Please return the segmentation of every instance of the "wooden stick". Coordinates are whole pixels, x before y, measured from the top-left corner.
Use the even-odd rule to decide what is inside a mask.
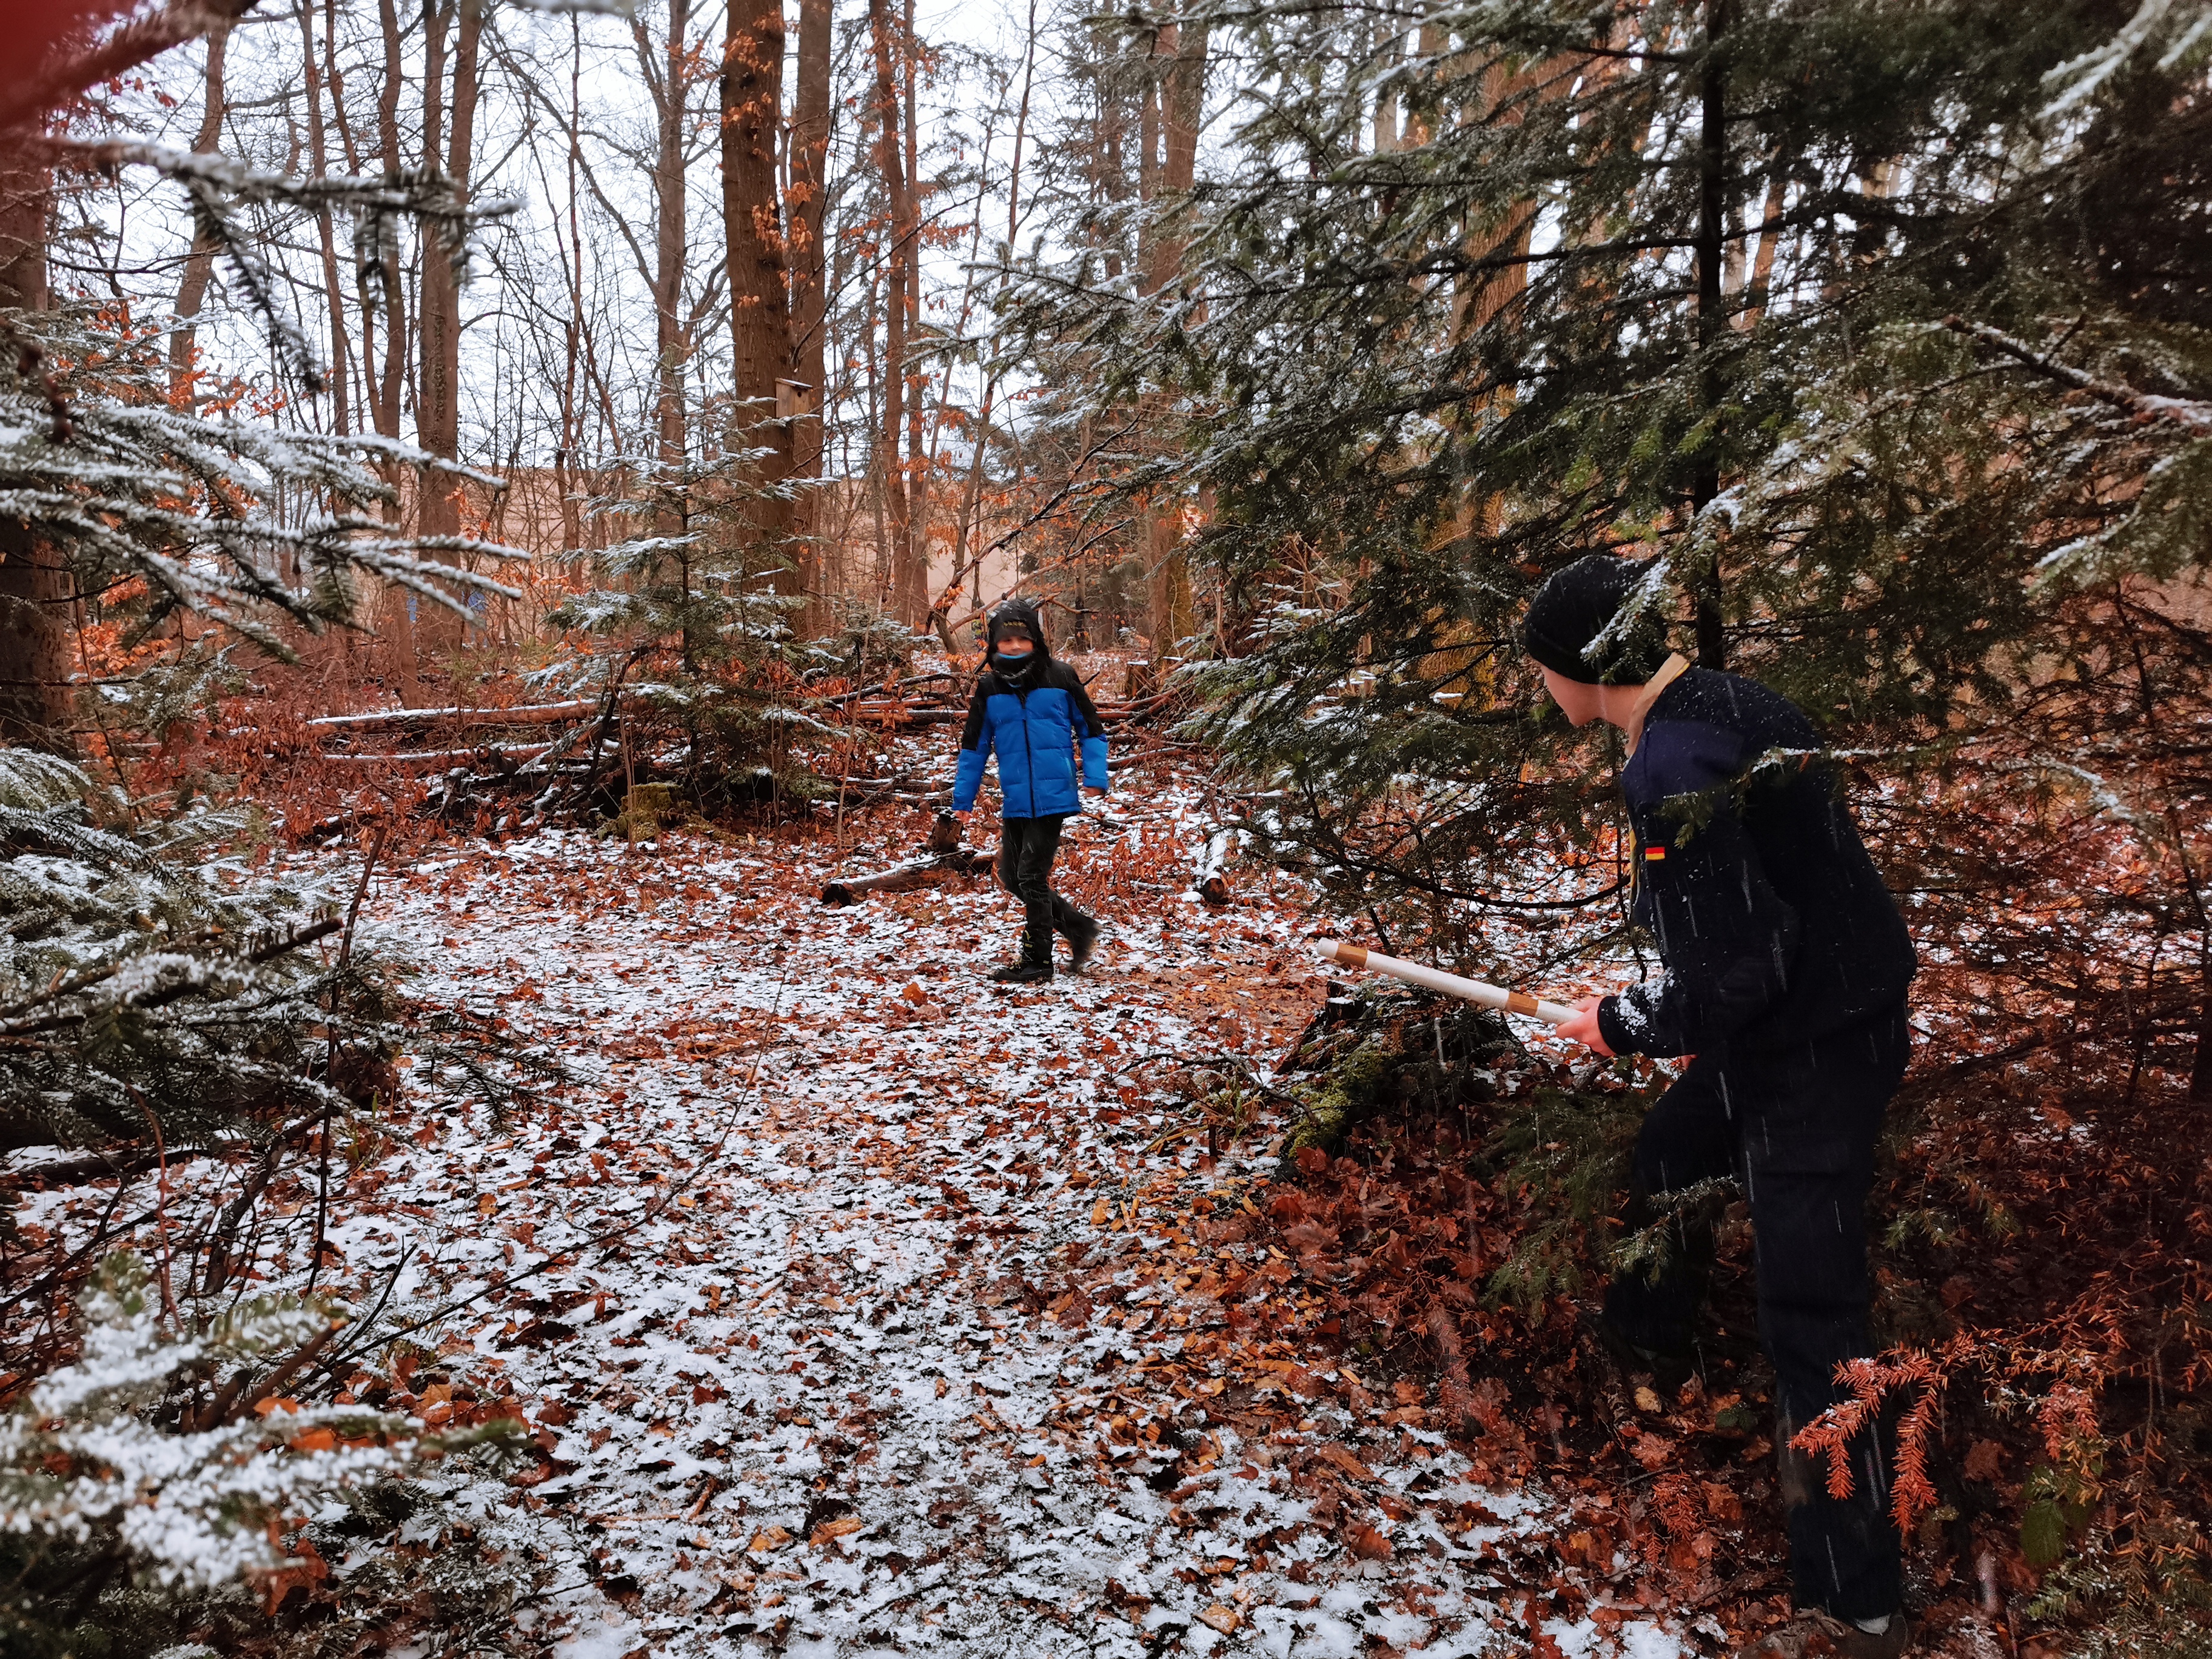
[[[1445,972],[1353,945],[1329,939],[1314,941],[1315,953],[1323,960],[1355,969],[1369,969],[1426,988],[1504,1012],[1529,1017],[1557,1026],[1575,1016],[1575,1010],[1564,1005]]]

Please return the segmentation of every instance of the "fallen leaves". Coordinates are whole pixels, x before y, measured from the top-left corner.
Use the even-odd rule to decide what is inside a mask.
[[[1354,1528],[1348,1536],[1347,1546],[1353,1555],[1364,1559],[1387,1560],[1392,1558],[1395,1551],[1389,1537],[1372,1526],[1362,1524]]]
[[[1316,1449],[1315,1456],[1317,1461],[1324,1462],[1351,1480],[1364,1484],[1373,1484],[1376,1479],[1375,1474],[1349,1449],[1337,1443],[1330,1443]]]

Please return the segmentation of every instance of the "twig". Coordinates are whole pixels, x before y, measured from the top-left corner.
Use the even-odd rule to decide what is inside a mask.
[[[328,1214],[331,1126],[336,1101],[334,1093],[324,1102],[319,1139],[318,1208],[311,1259],[305,1289],[312,1293],[322,1265]],[[390,831],[389,823],[380,823],[366,851],[360,879],[346,915],[337,963],[342,971],[349,965],[356,920]],[[328,1031],[328,1067],[334,1072],[343,1051],[334,1025]],[[335,1016],[342,985],[335,979],[331,987],[331,1015]],[[334,1076],[325,1075],[325,1085],[334,1091],[337,1086]]]

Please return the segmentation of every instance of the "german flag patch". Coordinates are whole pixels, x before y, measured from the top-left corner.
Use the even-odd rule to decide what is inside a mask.
[[[1655,845],[1642,849],[1644,857],[1647,862],[1663,861],[1667,855],[1667,848]]]

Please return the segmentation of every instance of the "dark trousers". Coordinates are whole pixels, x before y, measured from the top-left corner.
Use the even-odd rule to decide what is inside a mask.
[[[1002,819],[1002,845],[995,867],[1002,886],[1022,901],[1025,908],[1021,959],[1031,963],[1049,963],[1054,931],[1073,939],[1089,925],[1089,920],[1051,890],[1049,878],[1065,823],[1065,815]]]
[[[1889,1516],[1888,1443],[1880,1432],[1863,1432],[1852,1446],[1853,1494],[1842,1501],[1829,1497],[1826,1468],[1788,1449],[1790,1435],[1847,1395],[1832,1381],[1838,1362],[1873,1352],[1868,1320],[1870,1293],[1864,1218],[1878,1131],[1905,1068],[1910,1032],[1901,1005],[1893,1013],[1770,1054],[1701,1054],[1652,1108],[1640,1130],[1634,1159],[1635,1209],[1652,1213],[1649,1198],[1733,1174],[1743,1182],[1753,1222],[1759,1335],[1778,1377],[1777,1447],[1787,1510],[1796,1601],[1845,1619],[1873,1619],[1898,1610],[1901,1598],[1899,1541]],[[1683,1225],[1658,1281],[1624,1273],[1607,1291],[1606,1321],[1631,1342],[1656,1352],[1688,1352],[1711,1249],[1696,1224]]]

